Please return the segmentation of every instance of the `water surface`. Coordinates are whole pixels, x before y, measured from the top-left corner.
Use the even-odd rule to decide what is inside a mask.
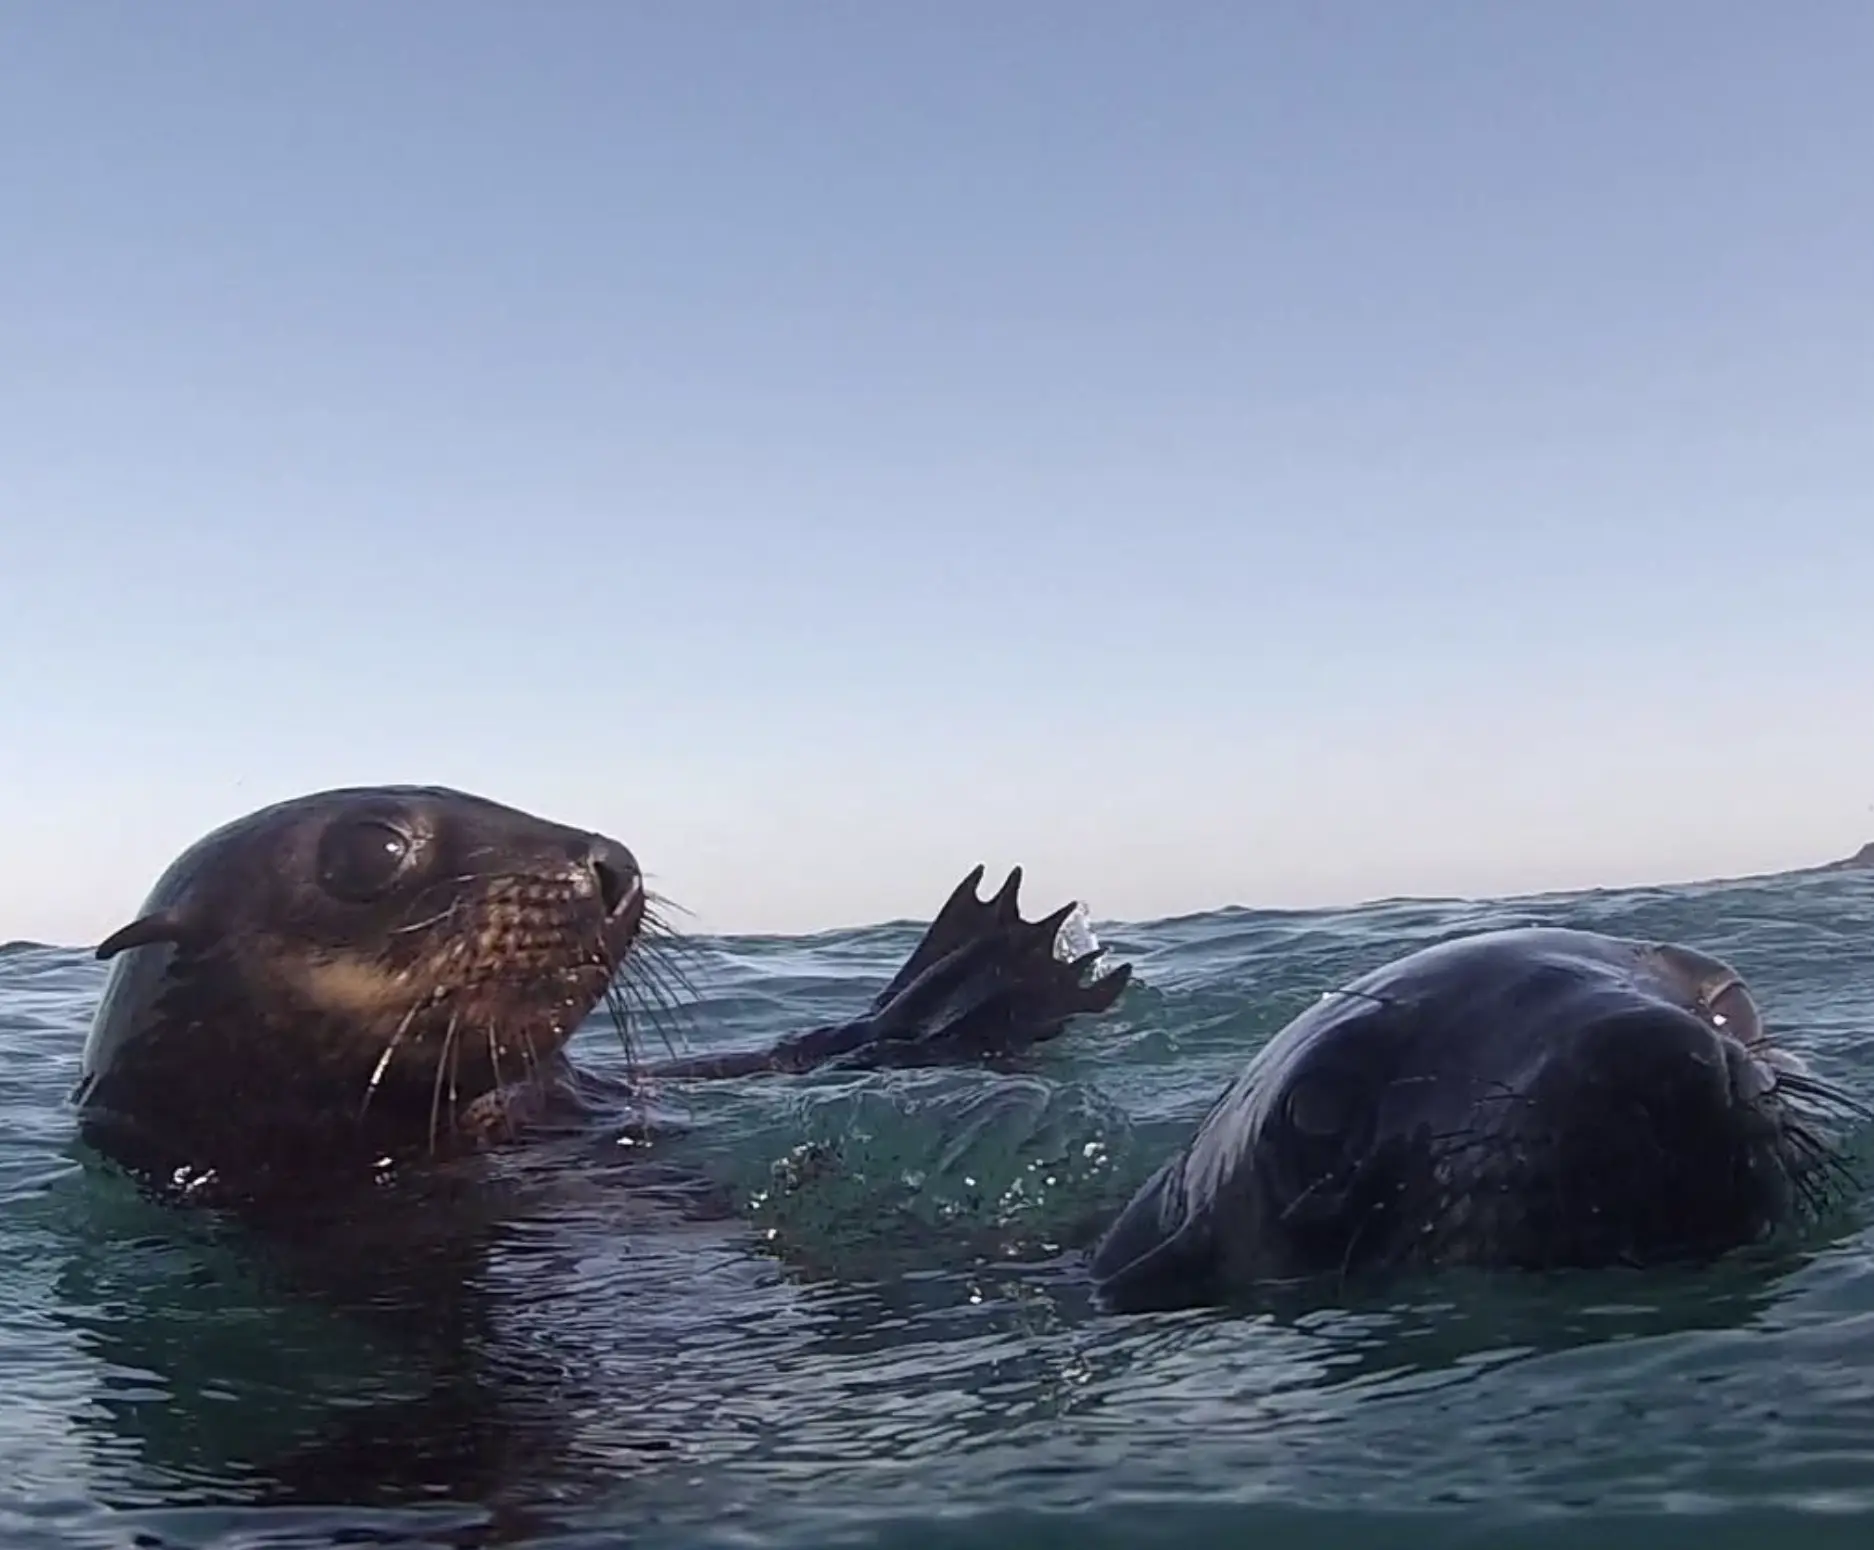
[[[151,1205],[76,1149],[65,1101],[103,969],[80,950],[0,948],[0,1533],[8,1544],[631,1543],[637,1545],[1409,1544],[1704,1545],[1874,1543],[1874,1244],[1867,1203],[1803,1252],[1684,1274],[1442,1279],[1341,1306],[1117,1318],[1091,1306],[1077,1249],[1274,1029],[1326,987],[1403,950],[1480,926],[1555,922],[1686,941],[1734,961],[1785,1038],[1864,1101],[1874,1103],[1874,873],[1484,903],[1397,902],[1323,913],[1232,912],[1098,929],[1139,975],[1114,1015],[1070,1034],[1024,1073],[924,1072],[675,1086],[657,1099],[689,1132],[645,1147],[611,1136],[506,1162],[410,1235],[408,1211],[357,1225],[348,1255],[317,1241],[273,1251]],[[757,1043],[858,1009],[912,947],[919,928],[892,925],[794,940],[730,939],[695,943],[690,1045]],[[623,1058],[609,1028],[595,1020],[577,1046],[595,1067]]]

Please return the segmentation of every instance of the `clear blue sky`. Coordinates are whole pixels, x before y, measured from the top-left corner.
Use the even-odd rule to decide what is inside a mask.
[[[339,782],[444,781],[618,834],[704,928],[789,930],[929,911],[972,862],[1028,864],[1037,906],[1076,893],[1103,915],[1681,878],[1833,858],[1874,830],[1874,5],[1842,4],[837,4],[127,3],[7,5],[0,22],[0,934],[83,942],[127,918],[168,858],[206,828],[266,801]]]

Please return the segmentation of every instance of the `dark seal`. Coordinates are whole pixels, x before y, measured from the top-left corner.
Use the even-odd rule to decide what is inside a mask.
[[[97,956],[114,961],[83,1058],[77,1097],[87,1138],[137,1171],[200,1190],[237,1179],[254,1188],[395,1161],[443,1145],[470,1128],[471,1105],[508,1087],[540,1082],[581,1020],[602,996],[643,924],[645,894],[636,858],[620,843],[457,792],[416,788],[336,790],[274,805],[216,830],[181,855],[158,881],[139,918],[100,944]]]
[[[1268,1283],[1452,1265],[1537,1269],[1700,1262],[1755,1242],[1827,1209],[1848,1177],[1826,1125],[1855,1106],[1769,1037],[1749,990],[1732,967],[1694,950],[1559,928],[1481,933],[1416,952],[1333,991],[1278,1033],[1214,1105],[1189,1143],[1146,1182],[1098,1241],[1091,1268],[1107,1304],[1125,1310],[1225,1302]],[[329,1199],[346,1185],[613,1114],[628,1090],[573,1067],[567,1043],[592,1012],[655,967],[661,928],[634,855],[620,842],[452,790],[392,786],[324,792],[264,809],[206,836],[167,869],[139,918],[97,949],[113,962],[74,1094],[92,1147],[161,1189],[219,1204]],[[756,1048],[637,1066],[633,1075],[702,1078],[814,1070],[1011,1062],[1117,1001],[1132,971],[1057,950],[1070,905],[1031,922],[1018,909],[1019,869],[986,901],[979,867],[960,883],[901,968],[857,1018]]]
[[[457,791],[424,786],[330,790],[261,809],[202,838],[167,868],[138,917],[96,949],[113,964],[86,1048],[75,1097],[85,1140],[144,1181],[204,1201],[240,1203],[317,1195],[413,1161],[484,1149],[589,1113],[598,1086],[565,1058],[572,1033],[646,958],[647,925],[655,925],[636,857],[620,842]],[[1072,1016],[1111,1007],[1129,980],[1128,965],[1088,978],[1097,954],[1063,962],[1054,946],[1071,904],[1034,923],[1019,915],[1019,868],[988,902],[977,897],[980,867],[958,887],[900,972],[859,1019],[787,1038],[772,1049],[666,1063],[645,1073],[695,1076],[998,1059],[1057,1036]]]
[[[1414,952],[1327,995],[1278,1032],[1213,1106],[1188,1145],[1143,1185],[1097,1246],[1091,1268],[1109,1306],[1128,1311],[1225,1302],[1267,1283],[1453,1265],[1526,1269],[1581,1269],[1704,1261],[1758,1241],[1824,1207],[1838,1194],[1845,1167],[1818,1128],[1848,1101],[1769,1039],[1747,985],[1729,965],[1694,950],[1563,929],[1516,929],[1475,935]]]

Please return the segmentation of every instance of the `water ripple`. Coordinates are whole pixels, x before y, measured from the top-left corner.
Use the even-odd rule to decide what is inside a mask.
[[[0,948],[1,1383],[7,1395],[0,1529],[10,1543],[274,1545],[355,1542],[835,1544],[1182,1543],[1463,1542],[1469,1537],[1760,1543],[1772,1524],[1812,1544],[1874,1512],[1874,1235],[1860,1227],[1800,1258],[1679,1276],[1448,1280],[1393,1303],[1263,1314],[1107,1317],[1089,1305],[1077,1248],[1270,1033],[1327,987],[1400,951],[1485,926],[1554,922],[1693,942],[1737,961],[1784,1036],[1874,1102],[1874,877],[1842,875],[1491,901],[1394,900],[1342,912],[1236,911],[1098,930],[1140,973],[1115,1015],[1060,1042],[1032,1074],[888,1073],[685,1086],[663,1095],[693,1130],[642,1158],[600,1142],[503,1163],[499,1208],[472,1235],[376,1244],[362,1222],[336,1254],[276,1262],[210,1224],[178,1222],[77,1157],[65,1102],[101,970],[83,953],[22,943]],[[693,1042],[751,1044],[856,1011],[917,938],[900,923],[788,941],[738,939],[697,943]],[[598,1026],[583,1042],[594,1065],[619,1058]]]

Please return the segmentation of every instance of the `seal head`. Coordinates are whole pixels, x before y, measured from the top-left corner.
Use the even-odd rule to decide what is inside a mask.
[[[621,843],[460,792],[428,786],[331,790],[277,804],[225,825],[191,846],[161,876],[139,916],[96,949],[113,966],[90,1033],[75,1096],[87,1140],[136,1172],[198,1189],[209,1184],[249,1192],[344,1168],[450,1147],[472,1105],[508,1084],[536,1080],[604,994],[644,920],[644,889],[637,861]]]
[[[1842,1166],[1817,1127],[1847,1100],[1770,1041],[1748,987],[1729,964],[1687,948],[1546,927],[1485,933],[1420,950],[1322,998],[1275,1035],[1207,1114],[1191,1143],[1143,1185],[1098,1246],[1092,1268],[1109,1304],[1122,1308],[1177,1307],[1224,1300],[1264,1282],[1442,1265],[1537,1269],[1698,1262],[1762,1239],[1831,1200]]]

